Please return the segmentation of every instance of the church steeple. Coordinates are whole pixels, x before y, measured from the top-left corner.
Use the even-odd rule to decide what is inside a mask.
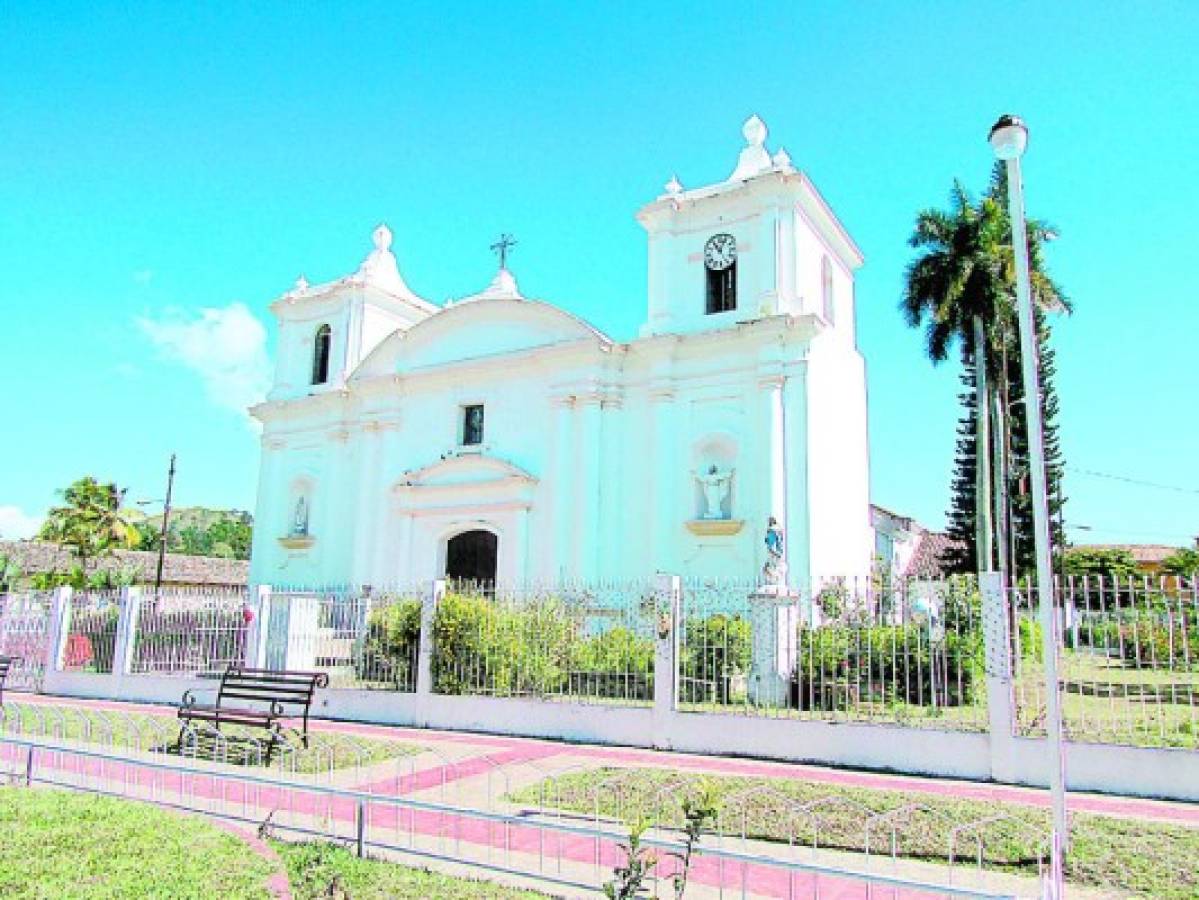
[[[861,254],[805,174],[796,169],[788,152],[780,147],[773,155],[767,145],[768,129],[760,116],[752,115],[742,125],[743,142],[735,167],[726,180],[686,190],[674,175],[661,195],[638,212],[638,219],[647,232],[649,243],[648,317],[641,334],[684,333],[729,328],[740,322],[781,314],[796,316],[821,313],[821,273],[831,259],[839,282],[838,292],[852,304],[852,271],[862,264]],[[843,322],[852,321],[849,315],[837,317]]]

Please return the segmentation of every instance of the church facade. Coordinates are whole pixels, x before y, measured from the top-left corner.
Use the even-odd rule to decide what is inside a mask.
[[[302,280],[270,306],[279,326],[276,374],[268,399],[251,411],[264,427],[251,578],[255,583],[405,585],[445,576],[519,583],[640,577],[663,571],[699,577],[756,578],[766,566],[773,578],[799,588],[818,577],[868,574],[871,558],[865,371],[855,338],[854,274],[863,256],[807,176],[782,151],[768,152],[765,125],[755,116],[743,126],[745,145],[728,180],[688,191],[676,179],[636,214],[648,237],[647,313],[638,339],[621,343],[551,303],[524,297],[505,261],[486,290],[440,307],[421,298],[403,281],[386,226],[373,232],[374,247],[354,275],[313,286]],[[765,539],[773,518],[772,549]]]

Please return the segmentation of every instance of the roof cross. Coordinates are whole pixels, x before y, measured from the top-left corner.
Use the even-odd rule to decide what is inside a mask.
[[[491,245],[490,249],[498,255],[501,269],[506,269],[506,261],[508,253],[517,243],[513,236],[503,232],[497,242]]]

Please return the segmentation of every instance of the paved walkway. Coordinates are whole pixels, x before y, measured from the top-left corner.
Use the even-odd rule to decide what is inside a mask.
[[[352,788],[381,797],[408,797],[457,806],[462,813],[432,812],[373,802],[365,823],[366,837],[419,854],[444,855],[449,842],[461,864],[486,866],[502,859],[528,872],[554,870],[563,877],[593,883],[622,859],[623,826],[612,826],[612,839],[569,835],[542,826],[549,821],[604,828],[611,824],[602,817],[551,813],[552,802],[519,805],[504,799],[510,793],[556,775],[598,768],[652,767],[679,773],[750,776],[841,786],[892,790],[921,795],[1047,807],[1045,791],[990,784],[841,770],[831,768],[470,733],[315,720],[311,730],[322,734],[408,742],[421,749],[415,755],[303,777],[315,784]],[[94,762],[66,767],[51,756],[39,765],[55,767],[67,778],[120,780],[127,795],[161,800],[167,794],[208,805],[215,815],[240,806],[249,818],[276,815],[275,822],[353,837],[358,810],[354,801],[281,785],[251,787],[220,779],[215,763],[202,775],[163,773],[159,770]],[[701,896],[708,891],[735,888],[753,896],[814,896],[856,898],[870,895],[862,880],[791,872],[769,861],[743,867],[708,856],[697,859],[692,875]],[[879,871],[912,880],[942,882],[947,869],[936,864],[759,842],[725,834],[717,845],[770,859],[806,862],[841,869]],[[1199,827],[1199,805],[1097,795],[1072,794],[1071,809],[1124,817],[1158,820]],[[173,707],[11,693],[13,703],[143,714],[173,721]],[[988,889],[1029,895],[1029,877],[976,872]],[[519,822],[498,823],[475,811],[505,813],[522,817]]]
[[[391,786],[401,794],[441,791],[442,786],[455,782],[495,780],[497,771],[504,772],[504,793],[552,773],[587,767],[650,767],[703,774],[777,778],[817,784],[901,791],[914,794],[1049,808],[1049,796],[1044,790],[988,783],[855,771],[811,765],[773,762],[450,731],[317,720],[310,723],[313,731],[414,742],[431,749],[429,766],[415,765],[415,773],[398,777]],[[1070,810],[1199,826],[1199,804],[1095,794],[1070,793]],[[64,705],[174,717],[174,709],[166,706],[21,694],[19,702]],[[368,783],[382,791],[387,779]],[[466,800],[465,792],[457,791],[458,803]]]

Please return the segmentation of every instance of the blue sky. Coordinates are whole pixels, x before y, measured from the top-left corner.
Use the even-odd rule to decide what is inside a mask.
[[[488,244],[503,230],[520,239],[512,264],[524,290],[581,314],[616,337],[632,338],[645,313],[645,240],[632,215],[674,172],[689,187],[725,178],[735,162],[743,119],[755,111],[820,188],[868,257],[858,281],[860,341],[868,366],[874,500],[939,526],[947,504],[958,390],[956,366],[932,367],[896,310],[915,211],[942,203],[955,176],[981,190],[992,165],[985,132],[999,112],[1020,112],[1033,131],[1025,168],[1030,214],[1051,220],[1061,233],[1048,261],[1078,310],[1056,328],[1069,518],[1077,540],[1182,543],[1199,530],[1193,335],[1199,330],[1194,211],[1199,205],[1199,61],[1193,51],[1199,12],[1196,3],[934,3],[638,4],[59,4],[6,4],[0,15],[0,308],[6,316],[6,439],[0,443],[0,533],[18,533],[55,501],[55,490],[85,472],[119,481],[134,498],[160,498],[168,453],[179,451],[179,502],[253,508],[258,441],[240,408],[261,390],[273,337],[266,306],[302,272],[317,282],[355,269],[379,220],[391,224],[402,270],[412,288],[435,301],[481,289],[494,271]],[[1098,472],[1175,487],[1148,488],[1085,473]]]

